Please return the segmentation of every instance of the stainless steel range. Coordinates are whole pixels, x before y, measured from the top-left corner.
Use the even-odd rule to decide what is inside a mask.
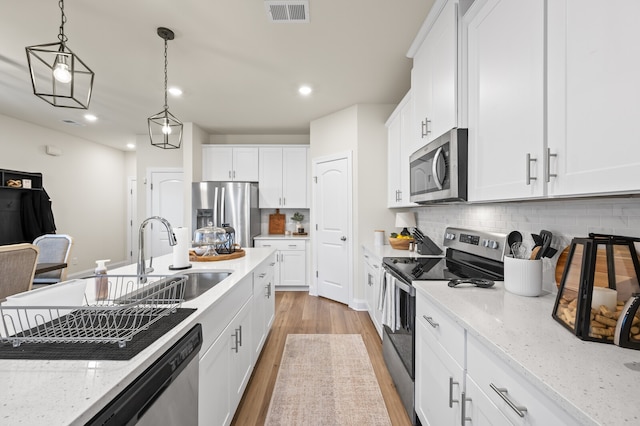
[[[451,286],[466,283],[483,287],[490,286],[494,280],[503,280],[504,263],[503,258],[508,252],[507,236],[503,234],[460,228],[448,227],[445,231],[443,244],[446,248],[446,256],[434,257],[419,257],[415,256],[383,258],[384,279],[381,294],[384,330],[383,337],[383,354],[385,362],[407,411],[414,425],[420,423],[414,411],[415,335],[415,288],[412,283],[417,280],[428,280],[449,281]]]

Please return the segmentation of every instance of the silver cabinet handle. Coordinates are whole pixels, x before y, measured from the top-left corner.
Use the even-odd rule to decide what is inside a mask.
[[[228,176],[231,180],[232,176],[232,173],[230,169],[228,172]]]
[[[242,340],[242,325],[239,325],[239,330],[238,328],[239,334],[239,346],[242,346],[243,345]]]
[[[278,204],[281,205],[282,205],[282,199],[283,198],[279,197],[279,201]]]
[[[287,198],[283,197],[283,202],[282,203],[284,207],[286,204],[286,199]]]
[[[379,269],[379,265],[373,265],[375,269]]]
[[[233,172],[233,177],[235,180],[236,174],[235,169]]]
[[[262,273],[258,275],[259,277],[260,278],[264,278],[266,275],[266,273]]]
[[[451,408],[453,407],[453,403],[459,403],[459,400],[456,399],[455,401],[453,398],[453,385],[459,385],[459,383],[454,381],[452,376],[449,379],[449,408]]]
[[[434,328],[440,327],[438,326],[440,325],[436,322],[432,320],[434,319],[432,317],[428,317],[425,315],[423,315],[423,318]]]
[[[367,259],[369,259],[369,256],[365,254],[364,257]]]
[[[239,346],[238,329],[236,329],[234,334],[232,334],[233,339],[234,337],[235,343],[235,347],[233,347],[230,349],[236,352],[234,353],[238,353]]]
[[[272,268],[275,264],[275,262],[273,262],[269,264],[271,265],[269,266],[272,266]]]
[[[537,162],[537,159],[533,158],[531,158],[531,154],[527,152],[526,157],[526,185],[530,185],[531,184],[531,180],[537,180],[537,177],[532,177],[531,174],[531,165],[532,161],[533,163]]]
[[[344,236],[343,236],[339,239],[342,241],[346,241],[348,239]]]
[[[270,298],[271,294],[271,287],[270,283],[265,286],[266,292],[266,297],[269,298]]]
[[[506,388],[500,388],[496,387],[492,382],[490,385],[491,389],[495,391],[499,395],[503,401],[507,403],[511,409],[515,411],[518,416],[523,417],[528,408],[521,406],[515,405],[510,399],[507,395],[508,391]]]
[[[551,157],[556,157],[557,159],[557,154],[551,154],[551,152],[550,148],[547,148],[546,163],[546,181],[550,183],[551,177],[557,177],[557,174],[552,174],[551,171]]]
[[[428,135],[432,131],[429,128],[429,123],[431,123],[431,119],[430,121],[426,116],[424,121],[421,121],[421,138],[423,138]]]
[[[473,400],[470,398],[466,398],[465,393],[466,392],[462,392],[461,397],[462,402],[461,407],[461,426],[465,426],[466,421],[472,421],[472,419],[471,418],[466,416],[466,404],[467,402],[471,402]]]

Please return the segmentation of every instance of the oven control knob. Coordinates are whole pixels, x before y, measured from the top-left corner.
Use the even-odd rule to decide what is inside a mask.
[[[489,247],[491,249],[497,249],[498,247],[498,243],[496,241],[492,240],[488,240],[487,243],[487,247]]]
[[[482,242],[482,246],[485,247],[489,247],[489,240],[483,240]]]
[[[454,240],[455,238],[455,234],[453,233],[446,233],[445,235],[445,239],[448,240]]]

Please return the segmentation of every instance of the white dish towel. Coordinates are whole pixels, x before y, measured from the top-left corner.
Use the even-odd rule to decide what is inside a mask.
[[[398,330],[399,319],[398,317],[399,311],[397,308],[398,299],[397,294],[398,290],[396,284],[396,278],[389,273],[385,272],[382,279],[381,286],[381,297],[379,303],[379,307],[382,311],[382,324],[387,326],[394,331]]]

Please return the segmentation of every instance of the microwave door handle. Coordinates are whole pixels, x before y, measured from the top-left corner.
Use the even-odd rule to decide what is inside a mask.
[[[443,155],[443,151],[442,147],[439,147],[436,152],[433,158],[432,167],[432,174],[434,178],[434,182],[438,190],[442,190],[443,188],[442,182],[444,181],[444,178],[441,182],[440,177],[438,174],[438,166],[437,168],[439,158]]]

